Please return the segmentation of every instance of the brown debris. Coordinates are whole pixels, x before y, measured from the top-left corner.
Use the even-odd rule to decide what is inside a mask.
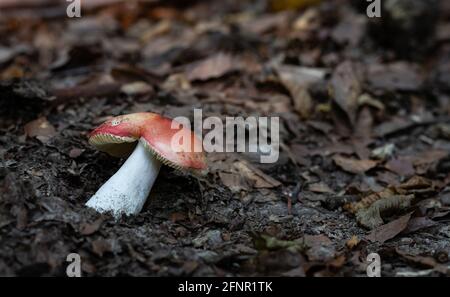
[[[391,222],[381,226],[373,230],[366,238],[367,239],[373,242],[383,243],[388,240],[393,238],[396,236],[406,228],[411,217],[412,213],[403,216]]]
[[[233,71],[237,70],[237,66],[231,55],[222,53],[218,53],[204,60],[194,64],[190,67],[188,69],[186,73],[187,78],[191,81],[199,80],[202,81],[215,78],[218,78],[224,75]]]
[[[362,174],[373,168],[377,166],[377,161],[369,160],[358,160],[337,155],[333,157],[333,161],[340,167],[346,171],[356,174]]]

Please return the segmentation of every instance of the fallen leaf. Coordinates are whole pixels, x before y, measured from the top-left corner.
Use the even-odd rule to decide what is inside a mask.
[[[374,128],[375,135],[379,137],[383,137],[393,133],[399,132],[415,125],[417,124],[408,119],[396,117],[391,121],[386,121]]]
[[[384,223],[382,216],[385,212],[400,211],[406,209],[411,205],[411,202],[415,195],[393,195],[393,196],[378,200],[373,203],[369,207],[359,210],[356,214],[356,218],[359,224],[366,228],[371,229],[378,227]]]
[[[205,60],[192,64],[188,69],[186,73],[187,78],[191,81],[199,80],[202,81],[215,78],[218,78],[230,72],[237,70],[237,66],[232,56],[228,54],[219,53],[205,59]]]
[[[223,184],[230,189],[231,192],[236,193],[240,192],[241,191],[248,191],[249,187],[245,180],[243,180],[241,176],[235,173],[219,172],[219,176]]]
[[[354,124],[356,120],[356,113],[358,106],[358,99],[362,92],[361,79],[361,71],[358,65],[349,61],[344,61],[336,67],[332,75],[330,83],[330,90],[332,98],[336,103],[345,113],[350,121],[351,124]]]
[[[390,186],[379,192],[372,193],[358,201],[345,204],[344,209],[354,214],[358,212],[359,210],[368,208],[374,203],[379,200],[390,198],[394,196],[401,195],[405,196],[408,195],[414,195],[419,198],[425,195],[430,195],[435,194],[435,190],[433,184],[428,180],[422,177],[414,176],[402,184],[395,186]]]
[[[393,159],[389,161],[385,164],[385,168],[395,173],[400,176],[403,176],[408,177],[414,175],[415,171],[411,161],[408,160],[404,158],[400,158],[396,159]]]
[[[421,89],[423,85],[423,78],[419,70],[418,66],[410,63],[402,62],[398,62],[384,65],[376,63],[372,64],[368,67],[368,73],[367,75],[369,84],[374,88],[384,91],[417,91]]]
[[[287,65],[283,65],[276,68],[277,72],[282,84],[287,88],[293,98],[294,108],[302,118],[308,118],[311,114],[313,104],[311,96],[307,88],[312,84],[320,81],[324,79],[326,73],[324,69],[315,68],[299,67]]]
[[[259,169],[251,165],[245,161],[237,161],[239,162],[234,162],[234,166],[241,175],[245,177],[249,180],[253,182],[253,187],[258,188],[272,188],[280,186],[281,184],[280,182],[264,173]]]
[[[333,157],[333,161],[340,167],[344,170],[351,173],[358,174],[362,174],[373,168],[377,166],[378,162],[371,160],[358,160],[337,155]]]
[[[366,29],[367,19],[365,16],[358,14],[354,12],[347,12],[345,16],[342,17],[342,21],[334,27],[331,33],[331,36],[336,43],[341,44],[347,45],[351,47],[356,47],[360,42],[364,36]]]
[[[39,137],[44,140],[47,140],[56,135],[56,129],[49,123],[45,117],[42,117],[28,123],[24,126],[25,134],[29,137]]]
[[[415,217],[410,220],[407,227],[404,231],[405,234],[411,233],[423,229],[437,225],[437,222],[436,222],[432,220],[427,217]]]
[[[326,184],[322,182],[318,182],[318,183],[311,184],[308,186],[308,190],[312,192],[321,193],[334,193],[334,191]]]
[[[407,226],[413,212],[405,215],[391,222],[381,226],[372,231],[366,238],[367,239],[372,242],[384,243],[386,241],[393,238],[404,230]]]
[[[447,150],[437,149],[430,149],[416,155],[409,157],[412,161],[412,162],[416,169],[418,175],[419,174],[425,174],[432,167],[437,165],[439,161],[445,158],[450,154]]]

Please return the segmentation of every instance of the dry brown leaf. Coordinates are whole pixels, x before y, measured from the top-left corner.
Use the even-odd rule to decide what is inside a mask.
[[[205,60],[195,63],[189,67],[186,73],[187,78],[191,81],[199,80],[202,81],[215,78],[218,78],[230,72],[237,70],[237,66],[232,56],[228,54],[219,53],[205,59]]]
[[[318,183],[311,184],[308,186],[308,190],[312,192],[321,193],[334,193],[334,191],[326,184],[322,182],[318,182]]]
[[[43,140],[47,140],[55,135],[56,135],[56,129],[49,123],[45,117],[42,117],[28,123],[24,126],[25,134],[29,137],[38,137]]]
[[[277,72],[282,84],[287,88],[293,98],[294,108],[302,118],[308,118],[311,114],[313,106],[313,102],[308,90],[308,86],[324,79],[325,75],[325,70],[317,68],[298,67],[287,65],[284,65],[277,67]]]
[[[371,205],[367,208],[359,210],[356,214],[356,218],[359,224],[366,228],[371,229],[378,227],[384,223],[382,216],[385,212],[400,211],[406,209],[411,206],[411,202],[415,195],[393,195],[393,196],[382,199],[376,201]]]
[[[422,177],[414,176],[407,181],[397,186],[390,186],[379,192],[374,193],[370,194],[359,201],[350,203],[344,205],[344,209],[352,213],[355,213],[362,209],[368,208],[374,203],[379,200],[387,199],[393,196],[400,195],[410,195],[412,194],[417,195],[430,193],[434,191],[434,187],[432,183],[428,180]]]
[[[333,157],[334,162],[345,171],[356,174],[362,174],[371,169],[377,166],[378,162],[371,160],[360,160],[349,158],[344,157],[339,155]]]
[[[330,90],[332,98],[336,103],[346,114],[351,123],[354,124],[356,120],[356,113],[358,106],[358,99],[362,92],[361,79],[361,71],[358,65],[349,61],[344,61],[334,70],[330,83]]]
[[[423,79],[418,66],[410,63],[402,62],[398,62],[390,64],[384,65],[376,63],[373,64],[368,67],[368,81],[374,88],[383,90],[384,91],[394,91],[398,90],[403,91],[418,91],[423,85]]]
[[[385,168],[395,173],[400,176],[409,176],[414,175],[415,171],[411,161],[408,160],[404,158],[399,158],[397,159],[393,159],[389,161],[385,164]]]
[[[372,242],[376,242],[383,243],[388,240],[393,238],[404,230],[407,226],[412,214],[412,212],[399,218],[391,222],[381,226],[372,231],[366,238]]]
[[[219,176],[223,184],[230,189],[231,192],[236,193],[240,192],[241,191],[248,191],[249,187],[244,179],[239,175],[234,173],[220,172],[219,171]]]
[[[234,166],[240,174],[246,178],[253,183],[253,188],[273,188],[281,185],[281,183],[275,179],[269,176],[257,168],[245,161],[239,161],[234,163]]]
[[[415,125],[416,123],[408,119],[399,117],[397,117],[393,119],[394,120],[384,122],[374,128],[374,134],[379,137],[383,137],[387,135],[401,131],[409,128]]]
[[[405,229],[404,233],[410,233],[423,229],[433,226],[437,225],[438,223],[432,220],[427,217],[414,217],[416,218],[412,218],[408,224],[407,228]]]

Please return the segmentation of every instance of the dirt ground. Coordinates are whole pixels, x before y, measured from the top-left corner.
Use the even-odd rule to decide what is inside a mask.
[[[447,1],[383,1],[381,18],[367,18],[365,1],[111,1],[91,1],[82,7],[82,18],[67,18],[66,1],[46,0],[17,2],[0,0],[0,276],[65,276],[68,253],[79,253],[84,276],[366,276],[367,255],[373,252],[380,254],[382,276],[449,276],[450,230],[450,6]],[[143,111],[158,112],[170,117],[181,115],[193,118],[193,108],[201,108],[204,116],[278,116],[280,120],[280,154],[277,163],[261,164],[256,153],[208,153],[209,173],[203,179],[163,167],[141,214],[116,220],[108,214],[101,215],[83,205],[124,161],[94,150],[87,142],[87,134],[110,116]]]

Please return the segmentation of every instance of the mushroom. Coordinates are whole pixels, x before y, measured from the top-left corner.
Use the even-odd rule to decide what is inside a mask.
[[[190,130],[186,128],[179,123],[155,113],[136,113],[114,117],[101,125],[91,132],[89,136],[89,143],[99,150],[116,157],[123,157],[129,155],[129,157],[117,172],[87,201],[86,205],[101,213],[110,211],[117,218],[123,214],[130,215],[140,213],[160,170],[161,163],[182,171],[204,174],[207,167],[205,158],[199,138]],[[175,135],[187,143],[177,143],[172,140]]]

